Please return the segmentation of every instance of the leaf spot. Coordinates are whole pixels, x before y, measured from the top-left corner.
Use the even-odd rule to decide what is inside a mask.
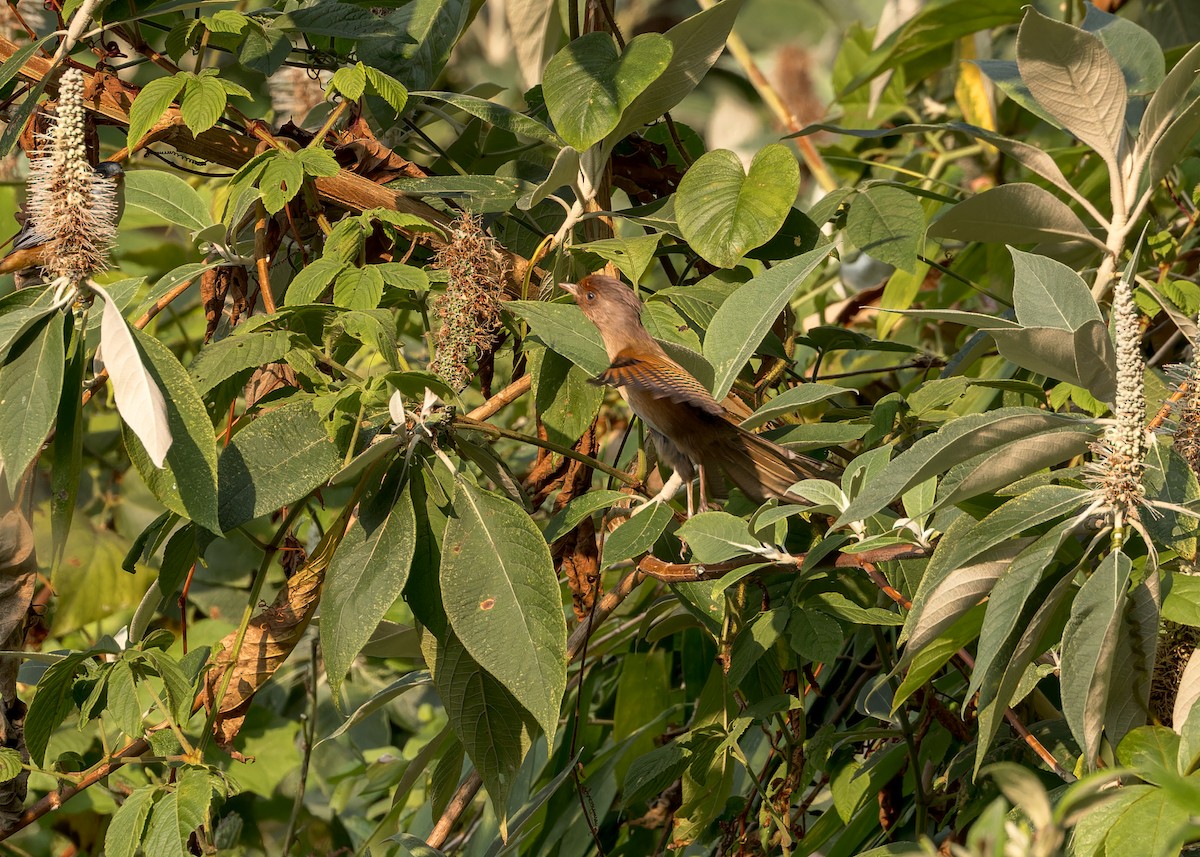
[[[494,598],[488,598],[480,602],[480,609],[483,611],[489,611],[494,607],[496,602]]]

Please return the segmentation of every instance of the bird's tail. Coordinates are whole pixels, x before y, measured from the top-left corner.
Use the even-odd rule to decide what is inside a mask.
[[[837,480],[841,474],[840,468],[787,449],[763,437],[728,423],[731,433],[725,438],[708,446],[704,463],[706,468],[714,464],[725,474],[726,478],[751,499],[760,504],[771,498],[795,503],[805,502],[797,495],[788,493],[787,488],[804,479]]]

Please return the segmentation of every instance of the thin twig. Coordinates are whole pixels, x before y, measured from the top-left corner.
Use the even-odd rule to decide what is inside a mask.
[[[525,375],[511,383],[506,387],[495,394],[481,405],[465,415],[469,420],[485,421],[504,407],[522,396],[531,389],[531,375]]]
[[[78,793],[105,778],[132,758],[141,756],[150,750],[150,743],[144,739],[139,739],[129,744],[107,760],[93,767],[76,783],[64,786],[61,790],[49,793],[24,813],[13,827],[0,831],[0,841],[6,839],[14,833],[28,826],[59,807]]]
[[[1077,778],[1061,766],[1055,758],[1027,728],[1011,708],[1005,708],[1005,718],[1014,730],[1040,759],[1057,775],[1066,782],[1074,782]],[[883,575],[873,568],[868,568],[868,577],[890,598],[905,609],[911,609],[912,602],[888,584]],[[974,660],[968,652],[961,650],[955,656],[970,669],[974,670]]]
[[[482,785],[482,778],[477,770],[472,770],[465,781],[460,785],[426,841],[430,847],[439,849],[445,844],[450,832],[467,807],[473,800]]]

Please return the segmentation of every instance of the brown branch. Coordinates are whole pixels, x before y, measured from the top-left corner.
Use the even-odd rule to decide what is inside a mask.
[[[648,554],[640,560],[638,568],[647,575],[664,582],[690,582],[719,579],[729,572],[739,568],[763,562],[763,557],[745,556],[718,563],[670,563]],[[857,568],[870,569],[874,563],[894,560],[922,558],[929,555],[924,549],[910,545],[898,545],[857,553],[840,553],[832,565],[836,568]],[[777,569],[791,569],[800,567],[806,559],[807,554],[799,554],[771,563]]]
[[[194,136],[183,121],[179,108],[171,105],[146,136],[170,145],[180,152],[227,168],[238,169],[255,155],[260,137],[255,131],[268,133],[262,123],[255,123],[246,135],[217,126]],[[449,232],[450,218],[421,200],[382,186],[362,176],[344,169],[334,176],[317,178],[314,183],[318,194],[325,203],[356,212],[377,208],[384,208],[415,215]],[[126,127],[130,125],[129,108],[140,89],[107,74],[96,88],[96,94],[84,105],[88,110],[111,125]],[[52,61],[41,57],[31,57],[17,73],[22,80],[35,84],[45,80],[47,93],[57,94],[58,71],[52,74]],[[510,295],[520,296],[522,282],[530,265],[527,259],[506,249],[497,247],[507,264],[506,289]],[[436,249],[445,245],[445,237],[437,233],[423,232],[405,232],[415,240]],[[8,60],[19,48],[14,42],[0,37],[0,62]],[[130,147],[134,149],[139,141],[130,141]]]
[[[150,749],[149,741],[139,738],[120,750],[108,760],[93,767],[76,783],[65,786],[60,790],[48,794],[23,813],[19,820],[13,827],[0,831],[0,841],[35,822],[80,792],[108,776],[124,764],[126,759],[143,755]]]
[[[531,389],[531,375],[526,375],[514,381],[491,397],[481,405],[466,414],[467,418],[478,421],[486,421],[501,409],[522,396]]]
[[[430,847],[439,849],[443,847],[453,827],[477,794],[482,784],[481,776],[477,770],[472,770],[466,780],[461,784],[449,803],[426,841]]]

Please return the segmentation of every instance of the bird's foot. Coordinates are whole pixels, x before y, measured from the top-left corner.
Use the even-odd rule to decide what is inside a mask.
[[[659,491],[653,497],[636,502],[631,508],[631,517],[659,503],[668,502],[674,498],[685,482],[678,472],[673,472],[671,476]]]

